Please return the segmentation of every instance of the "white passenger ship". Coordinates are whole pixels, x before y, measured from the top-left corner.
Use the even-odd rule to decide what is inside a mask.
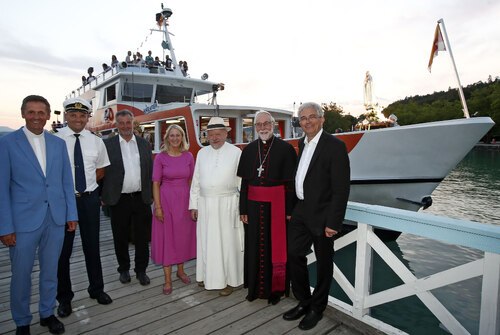
[[[162,136],[170,123],[177,123],[185,129],[191,150],[195,156],[199,149],[206,144],[206,127],[210,118],[215,115],[221,116],[232,129],[229,135],[230,142],[242,147],[257,137],[252,126],[255,113],[261,109],[269,111],[277,121],[275,132],[280,137],[289,141],[297,148],[299,127],[294,127],[294,117],[292,111],[257,106],[217,105],[217,96],[224,88],[224,84],[208,81],[205,75],[200,79],[186,77],[178,67],[168,70],[163,67],[140,67],[123,63],[109,71],[99,74],[96,79],[72,91],[66,98],[79,96],[92,101],[93,113],[88,125],[89,130],[107,136],[116,129],[113,124],[114,116],[119,110],[128,109],[133,113],[144,132],[144,136],[150,140],[155,152],[160,150]],[[334,135],[346,143],[351,163],[351,201],[388,206],[415,211],[432,203],[431,193],[447,175],[466,155],[494,124],[490,117],[476,117],[371,130],[342,133]],[[162,24],[159,30],[163,35],[165,48],[169,53],[174,65],[177,61],[168,29],[167,20],[173,14],[169,8],[164,8],[157,16]]]

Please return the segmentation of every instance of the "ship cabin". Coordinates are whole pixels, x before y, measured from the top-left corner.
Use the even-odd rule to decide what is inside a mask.
[[[211,116],[221,116],[227,125],[233,129],[229,132],[228,142],[243,145],[257,138],[253,125],[256,112],[262,108],[250,106],[217,105],[217,94],[224,89],[224,84],[208,81],[208,75],[204,74],[201,79],[190,78],[177,69],[170,70],[160,66],[146,67],[123,64],[100,74],[91,81],[71,92],[66,98],[79,96],[92,102],[93,113],[86,128],[106,138],[117,133],[113,118],[119,110],[129,109],[134,115],[136,122],[136,133],[150,141],[154,152],[159,152],[164,134],[170,124],[176,123],[185,130],[191,151],[195,154],[203,146],[208,144],[206,128]],[[300,130],[292,111],[265,108],[276,119],[275,135],[282,138],[300,137]]]

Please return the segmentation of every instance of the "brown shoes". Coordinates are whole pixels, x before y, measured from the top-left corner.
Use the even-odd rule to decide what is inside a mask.
[[[224,289],[220,290],[219,295],[222,296],[228,296],[233,293],[233,288],[231,286],[227,285]]]

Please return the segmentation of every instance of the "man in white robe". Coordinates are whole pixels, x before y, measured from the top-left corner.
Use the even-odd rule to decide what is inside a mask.
[[[228,132],[232,129],[225,126],[222,117],[212,117],[207,126],[207,132],[210,145],[201,149],[198,153],[190,193],[190,202],[189,206],[193,219],[197,221],[197,257],[196,280],[207,289],[219,289],[222,296],[226,296],[232,293],[233,288],[243,284],[243,259],[244,253],[243,246],[244,232],[242,223],[239,219],[239,194],[240,178],[236,176],[241,150],[235,146],[226,142]]]

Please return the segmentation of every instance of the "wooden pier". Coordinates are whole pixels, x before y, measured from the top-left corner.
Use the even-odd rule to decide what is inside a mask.
[[[143,287],[133,275],[130,284],[121,284],[118,279],[117,268],[109,219],[102,215],[101,228],[101,255],[106,292],[112,297],[113,303],[107,306],[101,305],[89,298],[87,291],[88,282],[79,234],[76,235],[71,267],[73,288],[75,295],[72,305],[73,313],[68,317],[60,320],[65,324],[66,334],[104,334],[108,335],[125,334],[287,334],[381,334],[383,333],[331,307],[325,311],[324,317],[314,329],[306,332],[298,328],[298,321],[289,322],[282,319],[282,314],[297,303],[294,298],[285,298],[276,306],[268,305],[266,300],[245,301],[246,290],[240,287],[227,297],[220,297],[217,291],[206,291],[195,283],[195,261],[188,262],[185,268],[194,283],[185,285],[173,275],[173,293],[167,297],[161,293],[164,280],[162,267],[152,265],[148,266],[148,274],[151,279],[151,285]],[[8,248],[0,246],[0,334],[15,334],[15,326],[10,314],[9,288],[11,275]],[[33,280],[31,310],[33,314],[31,325],[31,334],[49,334],[47,328],[39,326],[38,305],[38,279],[39,269],[36,261],[33,273]],[[130,245],[131,253],[133,259],[133,246]]]

